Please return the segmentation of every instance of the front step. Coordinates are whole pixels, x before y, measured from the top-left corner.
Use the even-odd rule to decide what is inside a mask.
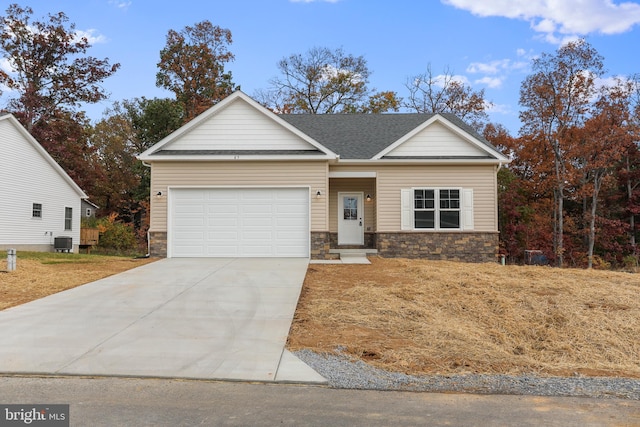
[[[337,251],[343,264],[371,264],[367,257],[367,254],[376,254],[378,250],[372,249],[338,249]],[[333,250],[330,250],[330,254]]]
[[[330,249],[329,253],[339,255],[340,259],[320,260],[310,260],[309,264],[371,264],[366,255],[377,255],[377,249]]]

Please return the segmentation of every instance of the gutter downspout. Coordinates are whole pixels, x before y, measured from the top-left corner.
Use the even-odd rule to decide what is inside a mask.
[[[143,256],[138,257],[136,258],[140,259],[150,258],[150,234],[149,229],[146,234],[147,234],[147,253]],[[140,162],[146,167],[151,169],[151,165],[143,161]]]

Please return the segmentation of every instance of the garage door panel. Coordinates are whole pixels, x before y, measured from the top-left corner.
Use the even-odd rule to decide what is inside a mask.
[[[233,257],[240,256],[237,246],[209,246],[205,256],[210,257]]]
[[[213,232],[209,232],[207,236],[208,241],[212,242],[219,241],[237,241],[239,238],[239,233],[236,231],[215,231]]]
[[[189,204],[184,206],[180,206],[176,208],[176,213],[187,215],[192,215],[201,216],[205,211],[205,206],[201,204],[203,201],[196,201],[194,204],[193,201],[189,201]]]
[[[241,235],[242,239],[248,242],[258,242],[267,241],[270,245],[275,235],[271,230],[265,230],[261,228],[257,228],[253,230],[243,230]]]
[[[194,228],[198,228],[202,229],[205,224],[205,218],[201,217],[177,217],[175,223],[176,227]]]
[[[233,257],[238,256],[253,257],[274,257],[278,256],[297,257],[309,257],[309,190],[304,188],[200,188],[196,189],[171,189],[171,212],[172,218],[169,235],[172,256],[179,257]]]
[[[186,230],[182,232],[184,242],[185,241],[203,241],[205,234],[202,230],[196,230],[188,231],[190,230]]]
[[[243,229],[258,230],[263,229],[267,227],[271,228],[275,222],[273,218],[260,216],[258,217],[246,217],[242,219],[242,223]]]
[[[217,203],[214,201],[209,201],[207,208],[208,214],[224,214],[237,216],[238,212],[238,205],[231,205],[223,203]]]
[[[239,219],[236,217],[218,217],[215,216],[208,218],[208,226],[212,228],[237,227],[239,223]]]

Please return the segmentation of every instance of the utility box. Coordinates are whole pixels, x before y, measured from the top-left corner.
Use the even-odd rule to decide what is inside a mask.
[[[541,250],[525,250],[525,264],[530,265],[546,265],[550,262],[548,260]]]
[[[73,248],[73,242],[72,237],[64,236],[54,237],[54,249],[57,253],[58,251],[65,252],[71,252]]]

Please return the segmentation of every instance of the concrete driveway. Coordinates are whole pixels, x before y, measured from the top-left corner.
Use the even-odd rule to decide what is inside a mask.
[[[10,374],[76,375],[156,377],[323,383],[324,379],[284,348],[309,260],[292,258],[174,259],[161,260],[123,273],[0,312],[0,372]]]

